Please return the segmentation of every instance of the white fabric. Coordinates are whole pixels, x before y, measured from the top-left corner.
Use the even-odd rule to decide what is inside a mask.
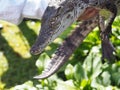
[[[24,18],[40,19],[41,19],[42,16],[49,2],[49,0],[0,0],[0,7],[1,5],[0,12],[0,20],[4,20],[15,24],[19,24],[23,19]]]

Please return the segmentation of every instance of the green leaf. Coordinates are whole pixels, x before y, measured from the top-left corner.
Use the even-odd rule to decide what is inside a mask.
[[[74,67],[70,64],[68,64],[65,70],[65,74],[67,79],[72,79],[73,77],[74,71]]]
[[[120,86],[120,72],[115,72],[117,73],[113,73],[112,76],[112,80],[116,85]]]
[[[102,76],[102,85],[107,86],[111,84],[111,79],[110,81],[111,76],[109,72],[107,71],[105,72],[103,72],[101,76]]]
[[[83,79],[85,80],[82,80],[80,88],[83,90],[92,90],[91,83],[91,81],[89,80]]]
[[[72,80],[70,80],[63,82],[64,81],[59,81],[55,90],[80,90],[78,89],[74,86],[74,85]]]
[[[25,82],[25,83],[21,85],[17,85],[13,88],[9,89],[12,90],[37,90],[37,88],[33,86],[33,82],[32,81],[29,81]]]
[[[36,65],[40,73],[42,72],[46,65],[47,67],[49,62],[50,62],[50,58],[46,53],[42,53],[36,62]]]
[[[102,72],[101,67],[102,66],[101,59],[101,55],[99,53],[99,48],[100,47],[96,46],[95,47],[94,46],[85,60],[83,64],[83,66],[85,70],[86,71],[89,78],[92,77],[90,78],[95,78],[96,77]]]
[[[85,73],[84,69],[80,63],[79,63],[75,65],[74,70],[74,76],[77,81],[81,82],[82,80],[87,78]]]

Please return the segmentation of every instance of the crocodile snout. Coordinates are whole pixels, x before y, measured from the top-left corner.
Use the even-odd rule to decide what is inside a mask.
[[[30,50],[30,53],[34,55],[37,55],[41,53],[41,52],[40,48],[33,46],[32,46]]]

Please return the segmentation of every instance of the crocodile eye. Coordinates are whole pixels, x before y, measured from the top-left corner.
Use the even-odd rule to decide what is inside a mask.
[[[54,17],[50,20],[50,23],[53,24],[57,21],[58,17],[56,16]]]
[[[49,25],[51,28],[55,27],[57,22],[58,22],[57,19],[58,21],[58,16],[56,16],[51,19],[50,20]]]

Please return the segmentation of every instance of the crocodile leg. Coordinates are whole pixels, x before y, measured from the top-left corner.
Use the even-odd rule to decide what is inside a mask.
[[[117,8],[115,4],[111,2],[106,2],[105,6],[107,10],[108,9],[111,13],[111,14],[108,20],[108,21],[107,25],[103,25],[100,29],[101,29],[101,33],[102,47],[102,52],[103,58],[102,56],[103,61],[106,59],[110,61],[108,62],[114,62],[112,61],[116,59],[114,55],[112,54],[115,52],[115,48],[114,47],[110,41],[109,39],[109,35],[111,32],[112,28],[112,24],[114,20],[117,15]],[[103,20],[102,24],[104,22]]]
[[[102,53],[102,61],[105,62],[104,60],[106,59],[110,61],[108,62],[112,62],[114,60],[116,59],[114,55],[113,56],[113,52],[115,52],[115,49],[111,42],[110,43],[109,36],[108,35],[110,34],[105,35],[107,36],[101,35],[101,39]],[[105,29],[105,21],[104,17],[100,16],[99,17],[99,28],[101,32],[102,33],[106,31],[104,31]],[[104,39],[104,37],[105,37],[105,38]],[[112,60],[112,61],[111,61],[111,60]]]
[[[111,2],[108,1],[107,3],[106,1],[105,8],[111,12],[111,14],[108,20],[108,22],[106,26],[105,25],[105,29],[103,33],[101,33],[105,35],[104,36],[108,35],[110,32],[111,34],[112,24],[113,23],[115,18],[116,18],[117,14],[117,8],[115,4]]]
[[[72,34],[67,38],[65,40],[62,45],[58,48],[54,54],[54,55],[51,59],[51,61],[48,66],[43,72],[42,74],[34,77],[34,78],[39,79],[43,79],[48,77],[55,73],[63,64],[64,66],[64,64],[72,54],[75,49],[81,44],[84,39],[97,25],[98,21],[98,17],[97,16],[89,20],[87,20],[85,21],[76,28],[74,32],[72,32]]]
[[[116,1],[108,0],[90,0],[90,4],[91,4],[95,7],[99,8],[103,9],[102,8],[107,10],[111,12],[110,16],[106,25],[105,26],[104,21],[102,17],[100,15],[99,22],[100,20],[99,25],[101,32],[102,47],[102,53],[103,57],[102,58],[103,60],[106,59],[110,61],[111,60],[115,60],[115,58],[113,54],[113,53],[115,50],[112,44],[109,39],[109,35],[111,32],[112,28],[112,24],[114,20],[117,15],[117,9],[118,5],[115,5],[115,3],[117,0]]]
[[[105,29],[104,32],[101,32],[105,34],[104,36],[105,36],[111,32],[112,27],[112,23],[113,23],[115,18],[117,15],[118,8],[116,7],[118,7],[115,3],[115,1],[109,0],[90,0],[89,4],[93,6],[94,7],[102,9],[105,9],[111,12],[110,16],[108,20],[108,22],[104,29]],[[116,0],[116,1],[117,1],[118,0]]]

